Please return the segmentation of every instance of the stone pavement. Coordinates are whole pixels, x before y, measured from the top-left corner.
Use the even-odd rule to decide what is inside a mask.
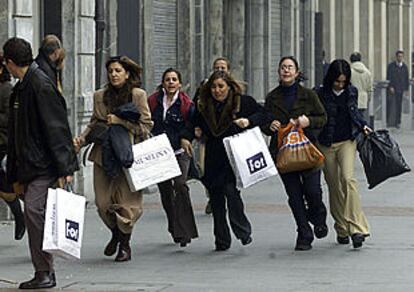
[[[371,226],[371,236],[360,250],[355,250],[350,246],[340,246],[335,243],[335,235],[332,231],[332,221],[329,217],[330,232],[327,238],[315,241],[312,250],[305,252],[294,252],[295,232],[293,218],[286,204],[286,196],[280,179],[276,177],[243,191],[247,212],[253,227],[253,244],[244,247],[234,237],[231,249],[225,252],[215,252],[212,231],[212,219],[203,212],[205,201],[204,189],[196,182],[190,184],[200,236],[184,249],[173,243],[166,230],[166,218],[160,206],[158,194],[145,195],[145,212],[134,231],[132,244],[133,258],[129,263],[116,263],[110,258],[103,257],[103,249],[110,235],[99,219],[94,205],[87,209],[82,260],[74,261],[56,260],[58,288],[49,291],[61,289],[67,291],[276,291],[414,291],[414,178],[411,172],[390,180],[369,191],[358,159],[356,172],[359,183],[364,208]],[[0,226],[0,291],[16,291],[17,283],[31,278],[33,272],[27,249],[27,237],[17,242],[13,240],[13,224],[4,221]],[[405,157],[410,166],[414,166],[414,144],[413,131],[392,133],[400,143]],[[324,200],[326,201],[326,185],[324,184]]]

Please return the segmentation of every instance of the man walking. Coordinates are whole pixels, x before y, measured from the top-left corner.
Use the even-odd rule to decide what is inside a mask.
[[[35,272],[34,278],[20,284],[19,289],[35,289],[50,288],[56,286],[52,255],[42,251],[42,244],[44,229],[46,200],[48,188],[54,186],[58,181],[61,186],[64,181],[68,182],[72,181],[72,175],[79,168],[72,142],[72,137],[67,119],[66,103],[56,87],[52,82],[33,60],[31,45],[21,38],[14,37],[8,40],[3,47],[5,64],[10,73],[20,81],[14,87],[10,102],[7,171],[8,182],[23,185],[24,189],[24,196],[25,218],[28,234],[31,257]]]
[[[41,46],[39,49],[39,53],[35,60],[39,66],[54,83],[58,89],[61,94],[62,92],[62,75],[63,63],[65,56],[65,52],[59,39],[56,35],[51,34],[46,36],[42,41]]]
[[[366,121],[369,121],[369,113],[368,109],[372,91],[373,91],[373,85],[371,73],[361,60],[361,55],[359,52],[355,52],[350,55],[351,67],[351,82],[358,90],[358,108]]]
[[[404,56],[404,52],[400,50],[396,52],[396,61],[392,62],[388,65],[387,72],[387,80],[389,80],[387,99],[387,127],[393,127],[400,128],[401,120],[402,104],[402,100],[404,95],[408,94],[409,84],[409,78],[408,69],[407,65],[403,62]]]

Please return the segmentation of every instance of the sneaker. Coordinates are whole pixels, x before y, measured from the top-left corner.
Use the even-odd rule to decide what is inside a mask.
[[[350,238],[347,236],[341,237],[343,236],[337,236],[337,243],[339,244],[346,245],[350,243]]]

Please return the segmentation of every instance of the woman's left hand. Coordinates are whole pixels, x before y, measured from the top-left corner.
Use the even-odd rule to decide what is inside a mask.
[[[116,116],[117,115],[112,114],[108,114],[107,117],[107,122],[109,125],[114,124],[120,124],[122,123],[121,119]]]
[[[371,132],[373,132],[373,130],[369,127],[366,125],[363,127],[363,131],[365,135],[367,135]]]
[[[246,128],[250,125],[250,121],[246,118],[240,118],[238,119],[237,119],[233,121],[238,127],[242,128]]]

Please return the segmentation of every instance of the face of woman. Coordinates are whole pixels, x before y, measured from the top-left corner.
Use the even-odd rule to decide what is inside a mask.
[[[111,85],[117,88],[121,88],[126,82],[129,77],[129,74],[119,62],[112,62],[108,67],[108,75]]]
[[[218,78],[212,82],[211,89],[211,93],[215,100],[216,99],[218,101],[224,101],[227,97],[230,88],[226,81],[221,78]]]
[[[229,72],[227,62],[223,60],[219,60],[215,62],[213,68],[214,71],[222,71],[227,73]]]
[[[179,89],[181,85],[178,76],[176,72],[167,72],[165,76],[162,85],[163,87],[166,91],[168,95],[174,95]]]
[[[280,65],[278,72],[281,83],[288,86],[293,84],[298,76],[299,74],[298,69],[295,64],[291,59],[285,59]]]
[[[340,91],[340,90],[344,89],[346,81],[346,76],[343,74],[341,74],[334,82],[332,88],[333,89],[336,91]]]

